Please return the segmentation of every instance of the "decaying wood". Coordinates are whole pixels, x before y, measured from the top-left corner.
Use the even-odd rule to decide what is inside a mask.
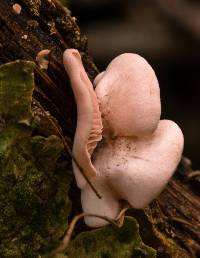
[[[18,15],[13,9],[14,1],[2,0],[0,4],[0,64],[13,60],[19,59],[23,59],[35,61],[38,54],[41,50],[48,49],[52,51],[49,57],[49,64],[47,72],[42,70],[38,67],[35,71],[36,79],[36,89],[33,96],[40,101],[59,121],[63,129],[67,134],[72,135],[74,130],[75,120],[75,106],[72,93],[71,88],[62,64],[62,54],[65,49],[71,47],[76,48],[81,52],[86,68],[92,80],[98,71],[88,55],[87,46],[87,42],[85,36],[81,35],[78,27],[70,15],[68,10],[60,5],[58,1],[38,0],[27,0],[17,1],[21,7],[21,11]]]
[[[36,88],[34,94],[34,98],[41,103],[44,109],[48,110],[57,120],[63,131],[64,135],[72,139],[76,121],[76,109],[73,96],[70,85],[62,64],[62,54],[65,48],[77,48],[81,53],[87,71],[90,78],[93,79],[98,72],[88,53],[86,37],[81,34],[77,25],[67,9],[63,7],[55,0],[17,0],[22,9],[16,12],[13,8],[14,1],[8,0],[0,0],[0,63],[2,64],[12,60],[23,59],[36,61],[36,57],[41,50],[49,49],[50,53],[48,57],[49,62],[47,70],[41,70],[38,65],[35,71],[35,80]],[[176,176],[171,181],[162,194],[147,208],[143,211],[129,211],[139,220],[141,233],[145,242],[158,250],[158,257],[200,257],[200,198],[197,192],[194,191],[194,184],[198,184],[198,177],[191,182],[186,180],[191,169],[184,158]]]

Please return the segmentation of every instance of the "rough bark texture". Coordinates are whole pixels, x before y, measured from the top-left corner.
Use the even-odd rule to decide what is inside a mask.
[[[97,74],[97,70],[91,59],[88,55],[87,48],[87,42],[85,37],[81,35],[79,29],[74,20],[69,14],[68,10],[63,8],[57,1],[37,0],[26,0],[18,1],[22,8],[21,13],[17,15],[12,8],[15,1],[8,1],[2,0],[0,4],[0,64],[17,59],[22,59],[35,61],[37,54],[44,49],[48,49],[52,51],[49,57],[50,61],[47,73],[43,73],[37,69],[35,72],[36,78],[35,82],[38,87],[34,93],[35,98],[39,100],[60,122],[66,134],[72,136],[74,129],[75,119],[75,107],[71,88],[62,64],[62,53],[67,48],[76,48],[81,52],[86,68],[91,79]]]
[[[19,59],[35,61],[38,52],[44,49],[50,49],[49,62],[48,71],[42,71],[38,66],[35,70],[35,80],[36,88],[34,92],[34,98],[40,102],[43,107],[51,113],[57,120],[65,136],[72,140],[76,121],[76,109],[73,96],[70,85],[62,64],[62,54],[65,48],[77,48],[80,52],[83,58],[84,64],[90,78],[93,79],[98,71],[88,54],[87,41],[85,37],[81,34],[77,25],[67,9],[63,7],[55,0],[17,0],[22,9],[20,14],[15,13],[13,9],[14,0],[0,0],[0,64]],[[173,178],[162,194],[147,208],[143,211],[130,211],[130,214],[135,216],[138,220],[140,224],[140,229],[144,242],[155,248],[158,253],[158,257],[200,257],[200,199],[198,193],[193,191],[195,184],[198,185],[198,178],[191,184],[186,181],[191,169],[187,162],[183,159],[175,178]],[[79,192],[73,184],[71,194],[71,200],[79,199]],[[49,130],[49,124],[44,123],[43,130],[43,134]],[[72,217],[79,209],[79,205],[76,205],[72,212]],[[81,231],[84,227],[82,224],[76,233]]]

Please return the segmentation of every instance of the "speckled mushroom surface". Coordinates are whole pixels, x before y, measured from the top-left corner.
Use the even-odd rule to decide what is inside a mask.
[[[81,189],[81,201],[84,212],[92,214],[102,215],[114,219],[120,211],[120,201],[123,200],[127,201],[131,207],[141,209],[148,205],[163,189],[173,174],[181,158],[183,147],[183,135],[177,124],[169,120],[160,120],[161,109],[159,85],[154,71],[145,59],[138,55],[129,53],[123,54],[115,58],[108,66],[106,70],[98,75],[94,80],[95,92],[88,78],[81,61],[81,57],[76,49],[65,50],[63,59],[65,68],[70,78],[72,87],[76,100],[78,117],[73,149],[74,155],[87,174],[93,184],[102,196],[101,200],[97,197],[90,187],[84,180],[77,167],[74,164],[74,171],[78,185]],[[93,217],[85,217],[85,221],[88,226],[97,227],[107,224],[107,222],[99,218]]]

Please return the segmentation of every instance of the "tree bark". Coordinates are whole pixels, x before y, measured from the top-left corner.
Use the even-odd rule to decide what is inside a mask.
[[[19,59],[23,59],[32,61],[36,61],[37,54],[42,50],[47,49],[51,50],[49,57],[49,64],[47,72],[42,72],[40,68],[35,70],[35,77],[36,89],[33,96],[40,101],[43,105],[46,108],[57,118],[66,134],[72,136],[74,130],[75,120],[75,105],[71,88],[62,64],[62,53],[67,48],[75,48],[79,50],[82,56],[85,67],[91,79],[93,79],[97,73],[97,69],[88,54],[86,37],[81,34],[79,29],[73,18],[70,16],[69,11],[56,1],[40,0],[25,0],[17,1],[22,8],[20,14],[15,13],[13,6],[14,2],[10,0],[8,1],[2,0],[0,4],[0,64]]]
[[[75,48],[79,50],[82,56],[86,71],[92,81],[98,72],[96,67],[88,53],[87,40],[85,36],[81,34],[74,18],[70,16],[69,10],[64,7],[56,0],[17,0],[22,9],[18,15],[13,7],[14,2],[10,0],[0,0],[0,64],[19,59],[36,61],[36,56],[41,50],[48,49],[50,50],[48,70],[40,70],[38,64],[35,70],[35,81],[36,87],[33,96],[39,103],[55,117],[63,131],[63,135],[73,140],[73,136],[76,122],[76,108],[71,88],[62,63],[62,53],[67,48]],[[194,184],[198,185],[198,177],[193,180],[191,185],[186,179],[192,171],[185,159],[183,158],[175,177],[171,181],[161,195],[148,207],[143,211],[130,211],[129,213],[137,218],[140,224],[140,229],[144,242],[155,248],[158,253],[158,257],[200,257],[200,199],[198,194],[194,190]],[[76,199],[80,199],[80,193],[74,184],[71,196],[72,202]],[[79,205],[75,205],[75,209],[71,211],[73,216],[80,209]],[[48,130],[48,126],[43,128],[43,131]]]

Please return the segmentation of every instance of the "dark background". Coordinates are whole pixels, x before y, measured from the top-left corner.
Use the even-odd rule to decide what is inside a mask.
[[[200,2],[192,0],[156,0],[152,1],[146,0],[85,0],[72,0],[68,5],[72,12],[72,16],[76,17],[81,30],[88,38],[90,54],[93,56],[95,62],[100,70],[104,70],[110,61],[120,53],[129,52],[137,53],[145,57],[155,70],[159,81],[161,90],[162,112],[162,118],[174,120],[181,128],[185,137],[185,144],[184,155],[190,158],[193,162],[193,168],[200,168],[200,124],[199,120],[200,110],[200,106],[199,102],[200,98]]]

